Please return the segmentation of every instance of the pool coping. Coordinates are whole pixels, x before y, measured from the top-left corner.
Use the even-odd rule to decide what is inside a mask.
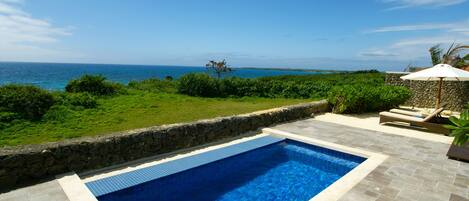
[[[69,172],[69,173],[58,175],[56,177],[57,182],[58,182],[65,194],[69,200],[70,201],[98,201],[97,199],[86,186],[80,178],[75,172]]]
[[[377,167],[386,160],[390,156],[386,155],[350,147],[334,143],[324,141],[287,132],[269,128],[266,128],[262,130],[265,133],[271,134],[273,136],[279,136],[322,147],[338,151],[345,153],[359,156],[367,158],[366,160],[336,181],[318,194],[309,200],[311,201],[333,201],[338,200],[362,180]]]
[[[269,128],[264,128],[262,134],[257,135],[234,140],[226,143],[207,147],[162,159],[161,158],[150,161],[122,169],[120,169],[113,171],[109,171],[109,168],[105,168],[102,172],[98,171],[88,172],[80,177],[74,173],[70,173],[69,179],[61,180],[63,181],[58,183],[61,185],[70,201],[86,200],[86,201],[90,200],[96,201],[97,199],[91,192],[85,184],[86,183],[121,174],[126,173],[156,165],[169,162],[220,149],[230,146],[239,144],[260,138],[271,136],[271,137],[286,138],[346,153],[367,158],[367,159],[348,173],[336,181],[311,199],[311,201],[333,200],[337,200],[356,185],[374,169],[385,160],[388,156],[359,149],[353,148],[316,139]],[[73,191],[77,188],[81,189],[84,193],[78,194]],[[83,189],[84,187],[88,192],[84,192]]]

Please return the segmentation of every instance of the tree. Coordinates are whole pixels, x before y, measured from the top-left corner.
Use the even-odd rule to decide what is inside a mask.
[[[443,51],[440,47],[440,45],[434,45],[436,46],[432,46],[429,50],[431,56],[432,64],[435,65],[440,64],[441,62],[441,54]]]
[[[464,60],[468,62],[469,62],[469,54],[467,54],[463,57],[463,61]]]
[[[206,64],[207,70],[212,71],[216,74],[218,78],[221,78],[222,73],[232,72],[231,71],[233,70],[226,64],[228,63],[224,60],[218,62],[213,60],[210,60],[209,63]]]
[[[167,77],[166,75],[164,79],[168,81],[172,81],[173,79],[173,77],[169,75],[167,75]]]
[[[462,58],[461,58],[459,54],[462,50],[467,49],[469,49],[469,45],[465,45],[455,44],[453,43],[448,49],[446,53],[443,56],[443,62],[447,64],[449,64],[455,67],[462,67],[464,64],[464,62]],[[462,66],[461,65],[461,60],[462,62]]]
[[[444,52],[442,48],[440,48],[440,45],[436,45],[430,48],[429,51],[430,52],[433,65],[439,64],[442,63],[451,65],[457,68],[461,68],[461,67],[465,66],[465,62],[467,55],[465,57],[461,57],[460,55],[461,51],[465,49],[469,49],[469,45],[463,45],[452,43],[443,55],[442,53]]]
[[[453,65],[454,67],[461,68],[467,65],[466,64],[466,63],[464,59],[459,56],[458,55],[455,59],[455,61]]]

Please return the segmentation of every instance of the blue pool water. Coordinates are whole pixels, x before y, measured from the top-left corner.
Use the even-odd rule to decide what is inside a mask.
[[[210,163],[133,186],[113,192],[98,196],[98,201],[104,201],[169,200],[190,200],[197,201],[220,200],[233,201],[262,200],[309,200],[365,160],[364,158],[295,141],[284,139],[268,145]],[[92,192],[98,192],[99,184],[91,188]]]
[[[141,80],[151,78],[163,78],[166,76],[171,76],[177,78],[184,74],[196,72],[206,72],[205,67],[171,66],[145,65],[127,65],[105,64],[72,64],[50,63],[34,63],[12,62],[0,62],[0,85],[10,83],[33,84],[51,90],[62,90],[70,79],[76,78],[84,74],[100,74],[111,80],[125,84],[132,80]],[[247,78],[252,78],[265,76],[288,75],[298,75],[307,74],[328,73],[326,72],[310,72],[294,70],[251,69],[243,69],[239,68],[226,75]]]

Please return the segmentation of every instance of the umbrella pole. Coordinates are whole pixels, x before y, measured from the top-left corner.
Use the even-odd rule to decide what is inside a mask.
[[[436,105],[436,109],[438,109],[440,107],[441,101],[442,83],[444,82],[442,82],[443,78],[441,76],[438,84],[437,102]]]

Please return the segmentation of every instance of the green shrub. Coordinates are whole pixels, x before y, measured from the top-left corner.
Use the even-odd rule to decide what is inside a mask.
[[[372,69],[370,70],[360,70],[354,71],[351,73],[358,74],[373,73],[379,73],[381,72],[376,69]]]
[[[48,121],[57,121],[62,122],[66,120],[72,112],[70,108],[64,105],[55,105],[50,108],[50,110],[44,115],[43,119],[44,119]]]
[[[331,89],[328,95],[328,101],[332,106],[332,112],[337,113],[360,113],[370,111],[374,106],[369,105],[374,103],[373,101],[375,92],[370,91],[374,89],[365,89],[365,87],[347,85],[345,86],[335,87]]]
[[[229,96],[240,97],[249,96],[275,98],[322,98],[327,97],[329,91],[335,86],[353,85],[380,86],[384,86],[384,74],[373,71],[365,71],[357,73],[342,73],[314,75],[292,75],[265,77],[253,79],[238,78],[234,77],[221,79],[214,79],[207,75],[188,75],[181,78],[178,92],[181,93],[194,96],[213,97],[225,97]]]
[[[105,77],[100,75],[83,75],[82,77],[69,81],[65,88],[67,92],[75,93],[86,92],[96,95],[111,95],[116,93],[121,90],[122,90],[122,86],[120,84],[107,81]]]
[[[0,87],[0,111],[16,113],[22,117],[28,119],[33,119],[32,120],[41,118],[49,109],[54,103],[54,99],[50,92],[46,91],[34,86],[24,85],[7,85]]]
[[[69,93],[62,91],[54,91],[50,93],[53,95],[54,101],[54,105],[63,105],[67,104],[67,94],[69,94]]]
[[[235,77],[230,77],[232,78],[227,78],[223,79],[218,82],[218,88],[220,91],[219,95],[224,96],[233,96],[237,97],[252,96],[261,96],[261,89],[260,91],[261,84],[256,81],[257,80],[239,78]]]
[[[54,97],[55,103],[54,105],[63,105],[69,107],[71,109],[84,108],[88,109],[89,108],[93,108],[97,107],[98,103],[97,102],[97,98],[93,95],[89,93],[72,93],[56,91],[52,93]]]
[[[163,80],[152,78],[153,79],[148,79],[140,81],[132,81],[128,83],[129,88],[147,91],[156,92],[175,93],[177,90],[177,83],[171,79],[167,79]]]
[[[326,84],[332,86],[352,85],[359,84],[369,85],[376,86],[383,85],[385,80],[385,73],[332,73],[330,74],[324,74],[302,75],[292,75],[274,76],[258,78],[259,80],[266,81],[270,81],[274,80],[301,83],[319,83]]]
[[[343,86],[339,86],[332,88],[328,94],[328,100],[332,107],[332,111],[335,113],[360,113],[376,111],[387,110],[403,103],[410,97],[410,91],[404,87],[382,85],[382,86],[353,85],[352,85],[347,85]]]
[[[222,87],[221,81],[210,76],[206,74],[197,74],[191,73],[182,76],[179,80],[178,88],[178,92],[184,94],[192,96],[211,97],[219,97],[223,95],[221,87]]]
[[[20,119],[22,117],[18,114],[13,112],[4,112],[0,111],[0,122],[10,122],[16,119]]]
[[[393,86],[385,85],[378,88],[379,98],[380,101],[378,110],[386,110],[397,107],[398,106],[403,103],[410,98],[411,94],[410,90],[408,89],[409,88]]]
[[[451,123],[450,125],[446,125],[443,127],[450,129],[451,133],[449,135],[454,137],[453,144],[460,146],[462,146],[469,142],[469,111],[466,105],[466,107],[461,113],[459,117],[451,116],[449,119]]]
[[[249,79],[233,77],[222,79],[216,79],[209,77],[211,76],[200,74],[202,75],[188,75],[182,77],[179,83],[179,93],[195,96],[212,97],[225,97],[229,96],[240,97],[248,96],[253,97],[284,98],[316,98],[325,97],[331,86],[324,82],[320,81],[316,82],[310,81],[299,81],[277,80]]]
[[[95,108],[97,105],[97,101],[95,97],[89,93],[69,93],[71,94],[67,94],[66,99],[68,104],[75,106],[79,106],[85,108]]]

